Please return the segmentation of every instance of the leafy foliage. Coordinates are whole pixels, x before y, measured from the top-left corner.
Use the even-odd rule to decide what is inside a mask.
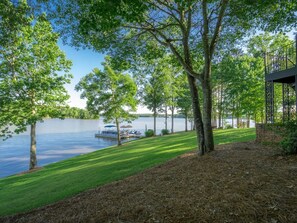
[[[150,137],[154,136],[154,130],[150,129],[149,128],[146,132],[145,130],[145,135],[146,137]]]
[[[179,0],[169,1],[144,1],[136,0],[112,1],[106,0],[96,1],[60,0],[54,1],[42,0],[46,2],[54,2],[54,7],[47,7],[55,10],[54,16],[57,27],[63,32],[63,36],[76,46],[89,47],[102,52],[107,52],[112,55],[124,55],[130,59],[137,59],[137,52],[144,52],[148,42],[154,42],[157,46],[173,56],[189,77],[189,86],[191,93],[193,108],[193,114],[199,140],[198,146],[202,152],[213,149],[213,135],[211,126],[212,106],[212,90],[211,85],[212,77],[211,73],[213,61],[221,57],[220,53],[239,43],[242,37],[260,28],[271,31],[289,29],[296,27],[297,7],[296,1],[281,0],[277,1],[227,0],[215,0],[209,1],[205,0],[183,1]],[[197,78],[202,91],[203,107],[198,100],[199,96],[196,85]],[[237,114],[241,113],[243,109],[238,105]]]
[[[83,119],[98,119],[100,114],[96,113],[95,114],[88,111],[88,110],[75,107],[66,107],[62,109],[63,115],[68,118]]]
[[[162,135],[168,135],[170,133],[168,129],[162,129],[161,131]]]
[[[132,118],[129,112],[136,111],[137,102],[135,98],[137,90],[137,88],[132,78],[127,74],[120,73],[114,71],[110,64],[110,60],[107,56],[105,62],[101,64],[104,66],[104,70],[102,71],[96,68],[90,73],[83,77],[80,81],[76,86],[76,91],[82,91],[81,98],[87,98],[87,109],[95,114],[99,114],[104,116],[104,122],[113,122],[117,119],[123,121],[128,121]]]
[[[284,124],[284,130],[283,139],[280,144],[280,145],[282,149],[285,154],[297,154],[297,121],[289,121]]]
[[[69,97],[63,85],[69,83],[72,76],[68,73],[71,66],[71,61],[67,60],[65,55],[59,48],[57,44],[58,38],[58,34],[53,32],[52,28],[45,15],[38,16],[33,23],[33,16],[28,16],[29,10],[28,6],[22,0],[17,6],[10,3],[0,10],[1,15],[0,20],[1,26],[0,43],[0,119],[1,137],[10,137],[14,133],[19,133],[25,131],[27,126],[35,123],[41,120],[45,117],[61,117],[60,108],[66,106],[65,102]]]
[[[104,117],[104,122],[112,122],[116,123],[118,134],[120,131],[119,124],[123,121],[129,121],[135,117],[129,113],[136,111],[137,101],[136,99],[137,87],[135,83],[131,77],[127,74],[120,73],[115,71],[111,65],[111,60],[110,56],[105,58],[106,61],[102,63],[104,70],[102,71],[97,68],[94,69],[92,73],[90,73],[83,77],[80,81],[76,86],[76,91],[82,91],[81,98],[87,98],[87,108],[91,113],[101,115]],[[118,141],[118,145],[121,145],[120,133],[117,138]]]

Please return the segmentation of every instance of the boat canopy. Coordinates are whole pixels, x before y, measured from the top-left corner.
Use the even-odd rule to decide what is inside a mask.
[[[122,125],[121,128],[132,128],[132,125]]]
[[[109,125],[105,125],[104,128],[109,128],[116,127],[116,125],[111,125],[113,124]]]

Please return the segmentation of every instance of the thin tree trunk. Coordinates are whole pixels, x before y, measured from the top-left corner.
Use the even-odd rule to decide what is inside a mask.
[[[213,106],[212,108],[212,112],[213,116],[212,119],[212,123],[213,127],[216,127],[216,129],[218,125],[217,124],[217,115],[218,117],[217,111],[217,107]],[[217,90],[213,92],[213,94],[212,99],[215,100],[217,99],[217,93],[218,91]],[[214,103],[212,104],[216,104],[218,103]]]
[[[221,113],[220,111],[221,117],[222,124],[221,125],[223,129],[224,127],[224,115],[223,100],[223,87],[224,86],[220,85],[220,107]]]
[[[185,130],[187,133],[188,129],[188,115],[186,111],[185,116]]]
[[[120,131],[119,122],[117,118],[116,117],[116,122],[117,134],[117,138],[118,146],[121,146],[122,145],[121,140]]]
[[[222,110],[222,126],[221,124],[223,130],[225,126],[224,123],[225,125],[224,120],[225,114],[223,108]]]
[[[232,103],[232,128],[234,128],[234,103]]]
[[[250,128],[250,114],[248,114],[247,117],[247,128]]]
[[[165,107],[165,128],[167,131],[168,127],[168,117],[167,104]]]
[[[220,91],[221,86],[219,86],[218,93],[218,109],[219,123],[219,128],[223,127],[222,126],[221,122],[222,124],[222,110],[221,101],[221,97],[220,93],[221,95],[221,89]]]
[[[174,133],[174,106],[171,106],[171,133]]]
[[[154,107],[154,115],[153,113],[154,119],[154,137],[156,134],[156,115],[157,117],[156,107]]]
[[[200,155],[204,155],[205,153],[205,142],[203,126],[202,117],[200,107],[198,91],[195,80],[196,79],[188,74],[187,75],[188,81],[190,89],[192,99],[192,103],[194,123],[195,128],[197,137],[197,141]]]
[[[31,129],[30,136],[31,140],[30,151],[30,163],[29,168],[30,170],[35,168],[37,165],[36,147],[36,123],[32,123],[34,124],[31,124]]]

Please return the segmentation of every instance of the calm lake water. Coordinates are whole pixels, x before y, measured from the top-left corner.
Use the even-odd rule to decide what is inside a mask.
[[[41,123],[37,123],[37,154],[38,166],[42,166],[78,155],[91,152],[117,144],[115,140],[96,138],[94,136],[96,132],[100,129],[102,130],[104,125],[102,120],[90,120],[68,119],[63,120],[55,119],[48,119]],[[5,141],[0,140],[0,178],[28,170],[29,162],[29,152],[30,140],[29,133],[28,131],[19,135],[16,135]],[[153,129],[153,118],[140,118],[132,122],[133,129],[141,131],[143,133],[146,127],[149,129]],[[176,118],[174,121],[174,131],[184,131],[185,127],[185,120],[182,118]],[[157,118],[157,134],[164,128],[164,118]],[[171,120],[168,118],[168,129],[171,129]],[[188,128],[190,128],[190,124],[188,124]]]

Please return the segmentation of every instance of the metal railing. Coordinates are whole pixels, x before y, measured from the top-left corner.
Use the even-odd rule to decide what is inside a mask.
[[[265,54],[265,68],[266,74],[268,74],[288,69],[296,66],[297,62],[296,53],[296,44],[297,43],[293,42],[292,43],[276,50],[266,53]]]

